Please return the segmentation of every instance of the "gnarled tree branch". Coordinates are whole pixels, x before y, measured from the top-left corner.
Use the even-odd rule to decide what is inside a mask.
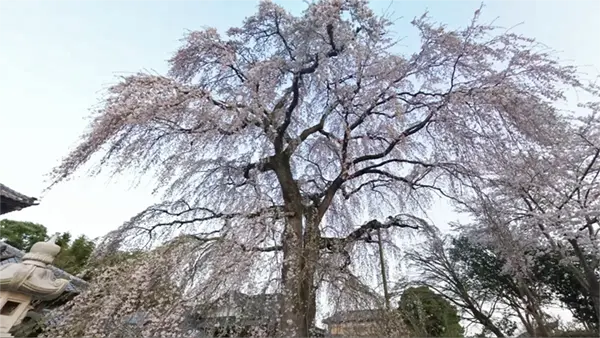
[[[403,214],[397,214],[399,215],[389,217],[383,222],[376,220],[372,220],[366,223],[354,230],[346,236],[337,238],[331,237],[321,237],[321,248],[328,249],[332,251],[338,251],[344,248],[347,244],[358,241],[364,241],[368,242],[371,238],[371,233],[378,230],[392,228],[408,228],[417,230],[423,227],[429,227],[428,222],[420,218],[413,215]]]

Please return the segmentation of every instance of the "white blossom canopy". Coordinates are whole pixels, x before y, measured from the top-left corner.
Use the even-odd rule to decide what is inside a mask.
[[[219,285],[256,284],[254,277],[282,286],[288,305],[301,298],[292,308],[288,323],[313,322],[315,290],[322,281],[360,284],[348,270],[348,260],[379,229],[426,227],[426,223],[413,212],[425,207],[434,193],[454,198],[465,193],[469,177],[486,175],[484,154],[493,148],[511,150],[553,143],[553,131],[563,128],[564,122],[554,102],[563,100],[566,86],[588,90],[579,80],[574,67],[561,65],[541,44],[506,30],[479,22],[479,9],[468,26],[453,31],[422,16],[411,21],[421,35],[421,46],[413,54],[399,55],[390,20],[374,14],[364,0],[322,0],[313,2],[297,17],[270,1],[261,2],[257,12],[223,34],[211,28],[188,33],[170,61],[171,68],[167,75],[141,73],[126,77],[110,88],[79,144],[52,173],[54,184],[71,176],[86,163],[93,162],[97,171],[109,169],[113,175],[128,170],[157,178],[157,191],[164,192],[164,202],[148,208],[107,238],[113,244],[142,245],[146,241],[161,242],[183,234],[196,241],[179,260],[190,276],[202,275],[191,284],[205,291],[218,279]],[[363,212],[376,219],[395,216],[358,225]],[[294,296],[290,290],[304,290]]]

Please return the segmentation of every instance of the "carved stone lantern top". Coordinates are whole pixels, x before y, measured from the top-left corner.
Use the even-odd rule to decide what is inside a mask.
[[[55,244],[56,236],[54,236],[45,242],[38,242],[34,244],[29,252],[23,256],[22,262],[16,263],[11,263],[0,266],[0,288],[4,291],[9,291],[21,293],[32,296],[34,299],[45,300],[54,299],[61,295],[69,283],[67,279],[56,279],[52,270],[48,267],[61,250],[60,246]]]
[[[23,258],[23,264],[29,264],[38,265],[41,263],[45,266],[52,263],[55,258],[59,253],[62,248],[55,243],[57,239],[56,235],[53,235],[48,241],[44,242],[38,242],[33,245],[28,253],[25,254]]]

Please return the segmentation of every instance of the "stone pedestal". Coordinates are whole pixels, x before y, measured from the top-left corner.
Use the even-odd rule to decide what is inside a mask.
[[[0,333],[7,333],[14,326],[18,325],[24,318],[30,308],[31,297],[27,295],[12,292],[8,291],[0,290]]]

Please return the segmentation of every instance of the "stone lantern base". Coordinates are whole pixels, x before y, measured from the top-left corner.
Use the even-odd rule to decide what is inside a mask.
[[[32,297],[28,295],[8,291],[0,290],[0,338],[11,337],[13,336],[8,332],[12,327],[18,325],[23,319],[31,308],[30,304]]]

